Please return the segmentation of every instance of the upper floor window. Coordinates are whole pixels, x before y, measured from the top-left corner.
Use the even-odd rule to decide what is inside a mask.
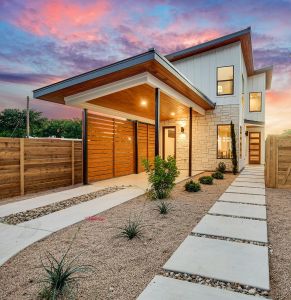
[[[251,92],[249,95],[249,111],[252,112],[261,112],[262,110],[262,93],[260,92]]]
[[[244,77],[242,73],[242,94],[244,94],[245,86]]]
[[[234,93],[234,66],[232,65],[233,66],[217,67],[217,96],[228,95],[233,95]]]
[[[232,158],[232,154],[231,135],[231,125],[227,124],[228,125],[218,125],[217,128],[217,158],[220,159],[228,159]]]

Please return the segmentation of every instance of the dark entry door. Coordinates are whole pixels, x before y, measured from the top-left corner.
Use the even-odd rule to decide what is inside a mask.
[[[252,164],[260,164],[261,143],[261,136],[260,132],[250,132],[249,135],[249,163]]]

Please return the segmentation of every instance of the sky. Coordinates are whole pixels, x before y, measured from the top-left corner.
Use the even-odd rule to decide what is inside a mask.
[[[274,65],[272,88],[266,95],[266,131],[270,134],[277,134],[286,129],[291,129],[291,1],[263,0],[238,0],[234,1],[208,0],[149,0],[145,1],[131,0],[19,0],[0,0],[0,111],[6,108],[24,108],[26,104],[26,95],[32,96],[32,90],[46,85],[114,62],[146,51],[154,46],[161,54],[168,54],[251,26],[255,68],[259,68],[268,65]],[[80,110],[35,99],[31,99],[31,108],[41,111],[49,118],[71,118],[80,116]]]

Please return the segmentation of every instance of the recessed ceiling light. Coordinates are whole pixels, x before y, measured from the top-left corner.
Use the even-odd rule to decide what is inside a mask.
[[[142,99],[141,104],[142,106],[146,106],[147,105],[147,101],[143,100]]]
[[[171,116],[175,116],[175,112],[171,112]]]

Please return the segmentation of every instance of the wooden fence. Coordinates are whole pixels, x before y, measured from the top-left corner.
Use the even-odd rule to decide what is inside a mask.
[[[56,188],[70,185],[82,182],[82,142],[78,141],[49,139],[33,139],[11,138],[0,138],[0,198],[3,198],[43,191]]]
[[[273,188],[291,188],[291,136],[273,135],[268,135],[266,142],[266,157],[265,174],[266,186]]]

